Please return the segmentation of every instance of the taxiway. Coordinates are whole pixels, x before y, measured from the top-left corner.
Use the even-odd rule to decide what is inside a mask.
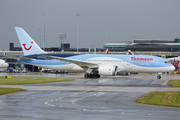
[[[26,74],[11,74],[14,76],[31,76],[54,77],[63,77],[74,78],[74,81],[62,82],[46,83],[40,84],[18,85],[0,85],[0,87],[14,87],[20,88],[27,89],[27,91],[3,95],[0,96],[0,119],[16,120],[41,119],[58,119],[85,120],[107,120],[111,119],[142,120],[146,119],[149,120],[156,119],[161,120],[175,120],[180,119],[180,108],[176,107],[157,106],[153,105],[140,104],[135,102],[138,98],[151,91],[179,91],[180,88],[173,88],[165,84],[170,79],[178,79],[180,75],[163,74],[162,79],[158,80],[154,74],[141,74],[125,76],[105,77],[105,76],[98,79],[84,79],[82,74],[67,74],[61,75],[37,73],[28,73]],[[2,77],[5,73],[1,73]]]

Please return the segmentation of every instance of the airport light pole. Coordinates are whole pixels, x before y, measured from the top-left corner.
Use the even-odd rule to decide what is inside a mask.
[[[93,49],[95,55],[95,50],[94,39],[94,35],[92,35],[93,39],[92,44],[93,42]]]
[[[94,35],[92,35],[93,39],[93,50],[94,48]]]
[[[44,12],[42,15],[44,16],[44,36],[43,47],[44,52],[45,50],[45,16],[48,15]]]
[[[77,20],[77,53],[79,53],[78,43],[79,37],[79,18],[81,15],[80,14],[76,14]]]
[[[41,30],[43,29],[39,29],[40,37],[40,49],[41,47]]]
[[[108,38],[108,42],[111,42],[111,39],[110,41],[111,37],[106,37]]]

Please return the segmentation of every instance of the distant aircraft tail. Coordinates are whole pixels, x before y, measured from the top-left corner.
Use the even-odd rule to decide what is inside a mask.
[[[130,55],[134,55],[134,53],[130,50],[129,49],[127,54]]]
[[[23,29],[19,27],[15,27],[16,32],[19,39],[19,41],[25,56],[27,55],[38,54],[45,53],[36,43]]]
[[[109,50],[110,49],[106,49],[104,53],[104,54],[108,54]]]

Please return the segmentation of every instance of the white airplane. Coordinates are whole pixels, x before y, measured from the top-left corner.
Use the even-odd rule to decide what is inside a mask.
[[[84,77],[87,78],[99,78],[101,74],[102,75],[111,76],[115,76],[117,72],[132,72],[159,73],[171,71],[172,71],[176,68],[170,63],[168,63],[166,59],[160,57],[145,55],[125,55],[103,54],[66,54],[48,53],[44,52],[35,42],[22,28],[16,27],[15,28],[15,29],[25,56],[18,58],[18,60],[27,64],[55,70],[72,71],[84,71],[85,73]],[[160,74],[158,74],[157,78],[159,79],[161,78]]]
[[[4,61],[5,60],[0,59],[0,69],[5,69],[10,65]]]

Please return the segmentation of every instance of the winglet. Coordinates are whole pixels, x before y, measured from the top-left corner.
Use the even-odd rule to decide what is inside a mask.
[[[37,54],[45,53],[36,43],[23,29],[19,27],[15,27],[16,32],[19,39],[20,44],[22,48],[24,55],[31,55],[36,53]]]

